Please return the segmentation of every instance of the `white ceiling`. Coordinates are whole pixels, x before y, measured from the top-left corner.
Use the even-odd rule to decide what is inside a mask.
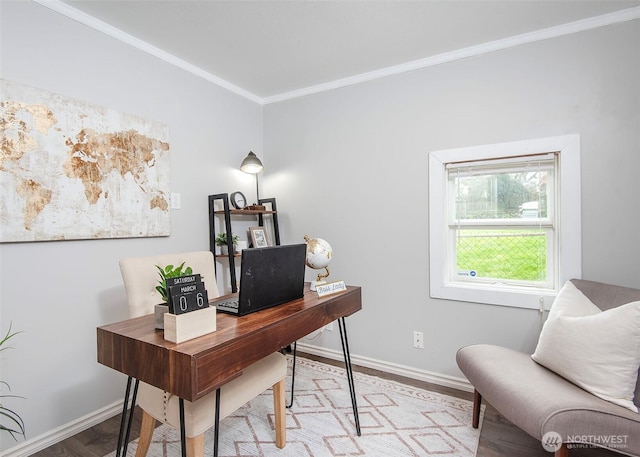
[[[624,10],[636,18],[640,17],[640,0],[572,0],[430,1],[386,1],[362,0],[356,1],[272,0],[252,1],[158,0],[154,1],[56,0],[35,0],[103,31],[109,25],[107,32],[142,48],[150,45],[208,75],[258,101],[273,100],[296,91],[301,93],[309,88],[397,66],[411,68],[410,63],[443,55],[459,50],[553,27]]]

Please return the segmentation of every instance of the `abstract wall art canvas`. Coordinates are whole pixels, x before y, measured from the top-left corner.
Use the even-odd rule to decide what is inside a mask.
[[[163,124],[5,80],[0,80],[0,242],[9,242],[166,236],[170,234],[169,154],[168,127]]]

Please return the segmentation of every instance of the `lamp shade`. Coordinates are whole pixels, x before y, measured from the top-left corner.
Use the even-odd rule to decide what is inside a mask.
[[[246,158],[241,162],[240,170],[246,173],[256,174],[262,171],[264,167],[262,163],[258,157],[254,153],[250,151]]]

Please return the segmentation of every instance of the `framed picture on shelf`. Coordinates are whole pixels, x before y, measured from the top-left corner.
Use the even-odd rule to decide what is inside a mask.
[[[253,246],[255,248],[260,248],[269,246],[267,235],[264,227],[250,227],[249,229]]]

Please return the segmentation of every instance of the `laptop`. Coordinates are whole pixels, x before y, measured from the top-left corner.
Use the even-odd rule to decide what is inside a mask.
[[[218,311],[239,316],[247,314],[284,303],[302,297],[304,292],[306,244],[298,244],[246,249],[242,250],[239,292],[219,299],[212,300],[211,305],[216,306]]]

